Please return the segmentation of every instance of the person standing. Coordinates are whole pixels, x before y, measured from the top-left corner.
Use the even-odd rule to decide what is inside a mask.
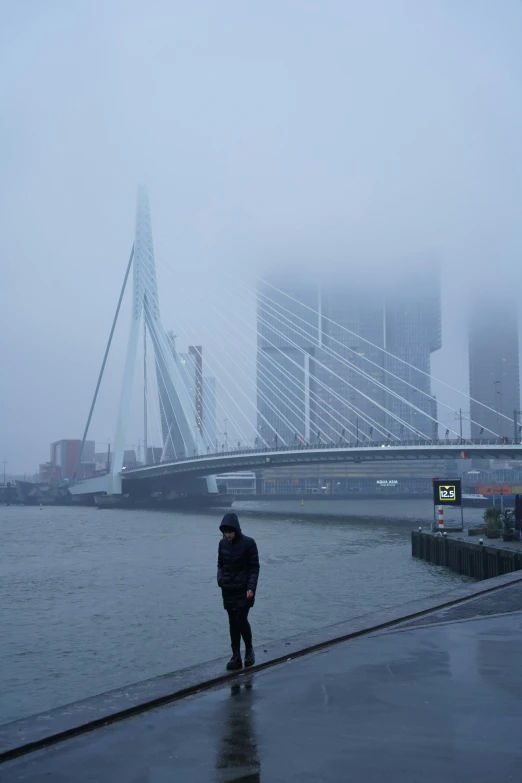
[[[254,539],[243,534],[236,513],[230,512],[225,514],[220,525],[220,529],[223,535],[218,547],[217,582],[222,592],[224,607],[228,614],[232,653],[232,657],[227,664],[227,670],[241,669],[243,665],[240,647],[242,637],[245,645],[244,667],[252,667],[256,661],[252,643],[252,633],[248,618],[249,611],[254,605],[260,567],[257,545]]]

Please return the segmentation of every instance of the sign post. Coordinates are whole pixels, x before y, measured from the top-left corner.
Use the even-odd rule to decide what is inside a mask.
[[[437,529],[444,530],[444,507],[460,507],[461,511],[461,530],[463,530],[463,517],[462,496],[461,479],[433,479],[434,522],[433,529]],[[438,507],[438,514],[435,512]]]

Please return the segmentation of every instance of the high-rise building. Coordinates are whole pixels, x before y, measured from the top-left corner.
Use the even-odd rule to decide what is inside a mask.
[[[322,286],[319,294],[321,318],[321,348],[318,353],[316,390],[318,399],[332,415],[323,414],[319,419],[321,407],[316,404],[317,429],[323,442],[346,440],[358,442],[383,437],[385,420],[385,403],[383,357],[384,333],[384,314],[382,293],[363,280],[353,280],[348,286],[331,283]]]
[[[208,449],[212,452],[219,450],[216,446],[217,432],[217,419],[216,378],[203,376],[203,437]]]
[[[169,333],[173,353],[180,375],[180,379],[184,386],[188,396],[190,410],[186,413],[194,420],[194,427],[198,429],[200,433],[206,448],[210,451],[214,451],[216,447],[216,392],[215,377],[203,377],[203,351],[202,346],[189,346],[188,352],[177,354],[173,335]],[[162,426],[164,445],[164,459],[184,456],[186,452],[180,430],[177,426],[172,408],[169,404],[164,387],[158,378],[162,416]]]
[[[389,352],[385,356],[386,384],[389,389],[386,406],[390,413],[387,417],[387,427],[394,435],[403,439],[438,438],[437,405],[431,394],[431,354],[441,348],[441,314],[440,269],[434,262],[415,265],[404,265],[386,286],[385,303],[385,349]]]
[[[378,440],[391,438],[412,439],[437,437],[437,406],[431,394],[430,371],[431,354],[441,346],[439,269],[434,263],[415,266],[395,266],[392,273],[359,273],[343,280],[330,278],[320,286],[309,282],[298,282],[283,275],[259,286],[257,311],[258,331],[257,375],[258,401],[258,428],[260,437],[271,444],[278,438],[290,445],[301,440],[311,443]]]
[[[203,434],[203,376],[202,353],[202,347],[190,345],[188,350],[192,366],[193,386],[192,395],[196,417],[196,424],[200,433]]]
[[[161,462],[162,458],[163,449],[160,447],[147,446],[146,463],[149,464],[155,464]]]
[[[502,305],[494,300],[493,295],[489,292],[473,297],[469,315],[469,358],[471,434],[472,438],[502,436],[513,437],[514,427],[513,420],[515,411],[520,411],[519,351],[518,338],[518,314],[515,300],[504,301]]]

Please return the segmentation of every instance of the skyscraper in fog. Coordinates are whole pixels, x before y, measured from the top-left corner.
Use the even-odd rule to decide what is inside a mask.
[[[354,279],[348,284],[341,285],[331,282],[322,285],[319,292],[321,315],[321,346],[316,367],[318,404],[314,407],[317,417],[317,431],[324,435],[324,442],[342,440],[359,441],[383,437],[385,420],[384,365],[383,347],[384,343],[384,305],[383,292],[362,279]],[[332,414],[328,415],[323,411],[332,409]]]
[[[518,334],[518,313],[515,299],[508,301],[496,301],[491,292],[473,297],[469,315],[469,369],[470,385],[471,436],[475,438],[481,437],[492,438],[496,435],[513,437],[513,414],[520,409],[519,357]]]
[[[375,440],[391,438],[413,439],[437,437],[437,406],[431,395],[430,370],[431,353],[441,347],[439,268],[433,264],[394,267],[393,273],[349,275],[341,280],[328,278],[321,286],[294,280],[285,274],[260,285],[258,291],[258,345],[257,366],[258,402],[258,428],[265,441],[274,442],[274,430],[289,446],[301,440],[314,443]]]
[[[431,354],[441,348],[441,312],[440,271],[438,265],[432,262],[399,266],[398,274],[386,285],[385,304],[385,347],[388,352],[385,356],[386,384],[389,389],[386,406],[390,413],[387,426],[393,434],[401,438],[416,439],[420,437],[438,438],[437,409],[435,400],[431,397]]]

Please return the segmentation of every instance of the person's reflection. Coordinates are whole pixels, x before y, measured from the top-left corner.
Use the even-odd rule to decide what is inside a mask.
[[[241,682],[233,684],[230,689],[230,695],[225,704],[222,725],[222,733],[218,749],[216,765],[218,783],[260,783],[260,773],[261,765],[258,755],[253,713],[252,709],[254,695],[252,677]]]

